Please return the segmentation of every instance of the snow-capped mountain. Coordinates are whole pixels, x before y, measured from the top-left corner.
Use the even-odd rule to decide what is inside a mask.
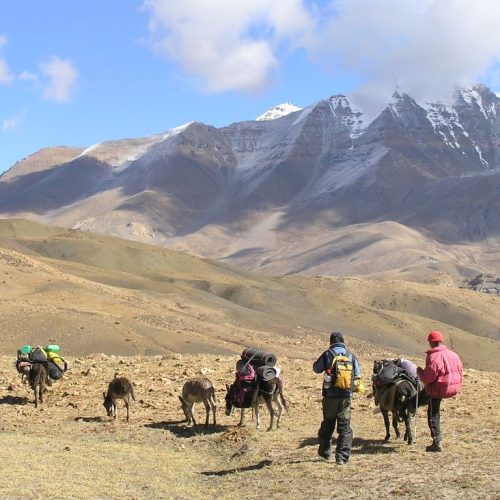
[[[430,252],[439,261],[452,246],[462,269],[483,258],[457,250],[465,243],[490,245],[484,259],[500,254],[500,207],[500,99],[484,85],[458,90],[448,104],[419,102],[399,90],[393,94],[379,114],[372,119],[346,95],[331,96],[302,109],[288,106],[264,119],[235,123],[220,129],[194,121],[162,134],[139,139],[106,142],[83,149],[59,148],[43,150],[16,164],[0,178],[0,215],[21,217],[187,249],[206,256],[230,259],[247,266],[283,273],[301,272],[349,274],[363,263],[382,270],[403,258],[406,270],[423,263]],[[398,248],[392,259],[387,257],[387,248]],[[405,254],[400,248],[413,241]]]
[[[294,112],[302,110],[300,108],[288,102],[287,103],[283,103],[276,106],[268,110],[260,116],[256,118],[256,121],[260,121],[273,120],[287,115]]]

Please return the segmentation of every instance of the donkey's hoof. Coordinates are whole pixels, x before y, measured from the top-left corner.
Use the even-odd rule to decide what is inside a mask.
[[[384,439],[385,442],[386,440],[386,442],[390,440],[390,435],[386,435]]]

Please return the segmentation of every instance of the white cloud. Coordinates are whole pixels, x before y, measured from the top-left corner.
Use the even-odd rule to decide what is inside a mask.
[[[156,48],[169,58],[179,63],[183,70],[202,82],[204,89],[213,92],[232,90],[256,92],[262,89],[272,80],[273,74],[279,65],[278,59],[280,51],[305,45],[314,27],[313,16],[306,8],[303,0],[225,0],[184,0],[178,3],[167,0],[146,0],[142,6],[151,13],[150,28]]]
[[[60,58],[54,55],[49,62],[40,64],[41,73],[47,79],[43,84],[43,97],[48,100],[59,102],[65,102],[70,101],[77,87],[78,73],[76,68],[70,60]],[[27,76],[32,74],[25,72]]]
[[[6,59],[0,56],[0,84],[7,84],[11,83],[14,77],[10,71]],[[0,48],[7,44],[7,38],[5,34],[0,34]]]
[[[20,74],[18,78],[22,81],[31,82],[35,85],[39,83],[39,76],[36,74],[26,70]]]
[[[12,82],[14,78],[12,74],[9,69],[8,65],[4,58],[0,58],[0,84],[8,84]]]
[[[396,80],[402,89],[417,97],[430,97],[448,93],[453,86],[466,84],[477,79],[494,66],[500,59],[500,32],[497,21],[500,17],[500,3],[496,0],[476,0],[473,5],[465,0],[336,0],[335,5],[335,14],[326,25],[323,35],[316,48],[322,53],[331,54],[345,69],[355,72],[376,88],[393,87]]]
[[[150,29],[157,49],[180,66],[184,72],[196,78],[209,91],[259,91],[270,82],[283,57],[296,48],[305,49],[317,61],[327,67],[350,73],[370,84],[371,91],[384,93],[394,88],[396,80],[402,89],[417,97],[430,97],[448,93],[452,86],[468,83],[481,77],[488,82],[488,73],[500,59],[500,30],[498,26],[500,7],[498,0],[477,0],[473,3],[463,0],[282,0],[184,0],[180,2],[169,0],[144,0],[143,6],[150,14]]]
[[[2,131],[11,131],[17,129],[21,123],[25,116],[26,112],[27,111],[23,111],[17,116],[3,119],[1,123],[1,127]]]

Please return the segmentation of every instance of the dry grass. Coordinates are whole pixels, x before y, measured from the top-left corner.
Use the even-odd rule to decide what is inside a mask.
[[[38,411],[33,406],[31,392],[19,382],[10,358],[1,358],[0,381],[0,461],[3,480],[0,486],[0,497],[39,498],[49,496],[59,498],[253,498],[264,495],[270,498],[330,498],[341,494],[345,498],[404,496],[419,498],[497,498],[499,494],[497,453],[499,436],[498,374],[467,370],[463,392],[458,398],[443,402],[444,454],[429,454],[424,451],[429,438],[423,410],[419,414],[417,443],[410,447],[399,441],[383,442],[384,428],[381,416],[372,414],[372,399],[355,396],[353,413],[354,447],[350,462],[342,468],[319,459],[316,454],[316,437],[320,419],[320,378],[311,372],[311,362],[323,346],[313,341],[302,352],[307,359],[281,358],[278,363],[283,369],[286,383],[285,392],[290,408],[290,416],[284,416],[282,428],[269,433],[256,429],[250,419],[246,428],[236,428],[237,416],[225,417],[223,410],[224,383],[232,381],[236,357],[201,355],[197,356],[109,357],[70,358],[71,369],[63,379],[49,388],[44,405]],[[202,372],[213,380],[217,389],[218,423],[215,428],[194,430],[181,421],[183,417],[177,397],[185,379]],[[125,409],[119,405],[117,421],[107,418],[102,404],[102,394],[115,372],[128,376],[135,383],[137,401],[133,404],[130,424],[125,423]],[[352,347],[360,356],[367,384],[371,359],[388,355],[388,351],[376,351],[363,344],[353,343]],[[201,422],[203,413],[199,407],[195,410]],[[267,425],[267,415],[263,416],[263,430]]]

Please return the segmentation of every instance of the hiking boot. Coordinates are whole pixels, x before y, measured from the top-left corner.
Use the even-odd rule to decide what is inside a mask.
[[[320,444],[318,450],[318,455],[324,459],[325,460],[330,460],[331,456],[332,456],[331,443],[327,441],[320,439]]]
[[[437,442],[433,442],[432,444],[426,447],[426,451],[429,452],[441,452],[443,451],[441,443]]]

